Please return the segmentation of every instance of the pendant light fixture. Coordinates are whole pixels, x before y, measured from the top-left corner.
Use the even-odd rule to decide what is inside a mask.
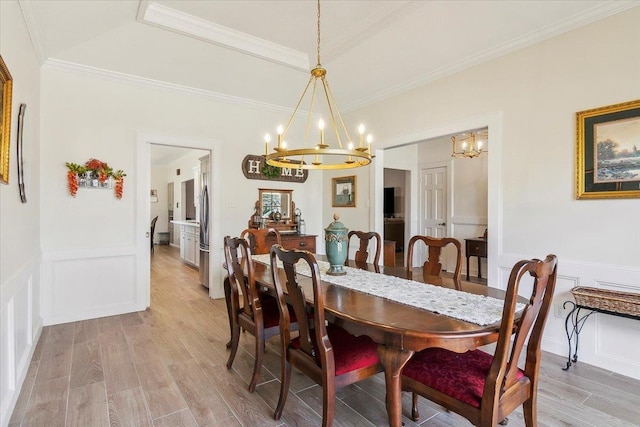
[[[452,153],[451,157],[458,158],[475,158],[488,151],[482,147],[488,138],[488,132],[485,128],[485,130],[474,131],[457,135],[451,136],[452,144]]]
[[[330,89],[326,76],[326,70],[322,66],[320,60],[320,0],[317,0],[317,66],[311,70],[311,76],[286,126],[279,126],[277,132],[277,139],[272,153],[270,150],[271,138],[268,133],[265,137],[265,153],[266,163],[275,167],[325,170],[348,169],[369,165],[374,157],[371,154],[372,135],[365,136],[365,129],[363,123],[358,126],[359,140],[354,143],[348,132]],[[288,146],[285,138],[298,111],[306,96],[310,91],[310,102],[306,122],[305,143],[298,148]],[[317,92],[323,92],[326,104],[330,130],[329,135],[335,135],[335,141],[327,141],[325,133],[325,122],[322,118],[318,122],[318,129],[317,140],[309,142],[309,132],[314,110],[314,103]]]

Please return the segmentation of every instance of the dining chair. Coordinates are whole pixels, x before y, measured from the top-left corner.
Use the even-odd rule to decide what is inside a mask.
[[[242,231],[240,237],[247,239],[249,242],[252,253],[256,255],[261,254],[268,254],[271,246],[266,243],[267,236],[273,234],[276,240],[276,244],[282,245],[281,235],[279,231],[273,228],[257,229],[249,228]]]
[[[454,238],[436,238],[428,236],[416,235],[411,238],[408,245],[406,268],[407,279],[413,280],[413,255],[414,247],[418,242],[422,242],[426,245],[428,253],[427,258],[422,267],[423,271],[423,278],[425,283],[439,285],[443,285],[442,272],[442,265],[440,261],[443,249],[448,245],[453,245],[456,251],[456,264],[453,276],[454,289],[461,290],[461,275],[462,253],[460,241]]]
[[[466,418],[475,426],[494,426],[498,423],[505,424],[510,413],[519,406],[523,405],[525,425],[529,427],[537,426],[536,404],[539,369],[541,358],[541,339],[554,292],[557,270],[557,257],[549,254],[544,261],[536,259],[518,261],[511,271],[507,287],[497,345],[493,355],[480,350],[458,353],[438,348],[429,348],[415,354],[402,370],[402,389],[413,392],[412,417],[414,421],[418,420],[417,396],[420,395]],[[522,278],[528,273],[533,277],[531,289],[527,303],[522,312],[519,321],[516,321],[516,306]],[[518,367],[519,358],[524,351],[526,355],[523,369]],[[523,288],[528,289],[530,279]]]
[[[241,328],[255,336],[255,356],[254,369],[249,385],[249,391],[253,392],[257,383],[262,365],[265,341],[270,338],[280,334],[279,311],[277,302],[274,297],[258,291],[255,280],[254,265],[251,259],[252,252],[247,241],[243,238],[233,238],[226,236],[224,240],[225,265],[230,293],[229,298],[231,305],[229,312],[232,336],[229,346],[231,350],[227,364],[227,369],[231,369],[238,349]],[[294,312],[290,312],[290,330],[297,330],[298,326]],[[239,294],[242,295],[243,303],[241,308]]]
[[[151,252],[154,252],[154,239],[155,229],[156,223],[158,219],[158,216],[157,216],[152,219],[150,229],[150,246]]]
[[[367,378],[381,371],[377,350],[377,344],[366,335],[356,337],[337,325],[326,322],[319,269],[315,258],[310,252],[295,250],[288,251],[278,244],[271,247],[270,263],[272,276],[280,311],[282,378],[279,398],[274,415],[275,420],[280,419],[288,394],[291,378],[292,364],[323,388],[323,426],[332,426],[335,413],[335,399],[336,391],[345,386]],[[307,290],[311,289],[313,293],[312,321],[299,323],[299,337],[291,339],[290,314],[286,307],[285,292],[298,319],[306,318],[309,308],[303,288],[303,283]],[[309,268],[311,277],[300,281],[301,275],[297,274],[295,265],[299,260]],[[282,262],[283,275],[278,267],[278,259]]]
[[[374,240],[375,250],[373,262],[376,273],[380,273],[379,262],[381,250],[381,237],[379,233],[375,232],[368,232],[351,230],[348,234],[347,247],[347,254],[349,254],[349,247],[352,236],[357,236],[359,240],[359,249],[355,252],[354,261],[358,267],[366,268],[369,256],[369,252],[368,252],[370,241]],[[344,265],[348,265],[348,258]]]

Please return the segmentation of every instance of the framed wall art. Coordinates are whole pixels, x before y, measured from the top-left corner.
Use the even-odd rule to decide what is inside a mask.
[[[627,198],[640,198],[640,100],[627,102],[578,112],[576,116],[577,138],[576,199]]]
[[[12,99],[12,77],[2,57],[0,55],[0,182],[8,185],[9,179],[9,163],[10,141],[11,113]]]
[[[332,178],[332,207],[356,207],[356,176],[348,176],[346,177],[340,177]]]

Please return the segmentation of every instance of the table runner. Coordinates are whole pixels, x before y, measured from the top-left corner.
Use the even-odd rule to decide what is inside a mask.
[[[387,275],[350,267],[345,267],[348,274],[341,276],[334,276],[322,274],[330,268],[328,262],[317,260],[318,266],[321,273],[320,280],[339,286],[391,300],[396,302],[483,326],[501,321],[504,301],[496,298],[480,295]],[[296,266],[296,273],[310,277],[311,273],[307,263],[299,262]],[[266,265],[270,264],[269,254],[252,256],[255,261]],[[524,310],[525,304],[517,303],[516,311]]]

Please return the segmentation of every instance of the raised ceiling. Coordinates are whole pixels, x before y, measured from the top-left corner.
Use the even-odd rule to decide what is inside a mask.
[[[275,107],[291,107],[298,98],[316,61],[316,1],[253,1],[152,1],[142,0],[96,1],[37,1],[19,0],[40,61],[45,65],[111,75],[224,97],[237,102],[253,102]],[[374,1],[322,0],[322,60],[334,93],[342,110],[355,108],[510,52],[638,5],[638,1],[571,0],[537,1]]]

